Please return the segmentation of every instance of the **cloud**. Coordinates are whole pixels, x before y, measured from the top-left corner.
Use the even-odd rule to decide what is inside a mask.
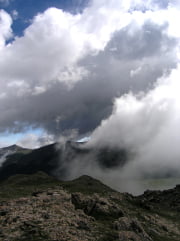
[[[17,20],[19,16],[19,15],[18,11],[14,9],[11,13],[11,15],[13,19],[13,20]]]
[[[49,134],[45,133],[40,136],[36,134],[32,133],[31,134],[27,134],[20,139],[17,143],[17,145],[19,145],[25,148],[36,149],[34,148],[39,148],[39,147],[54,143],[54,141],[55,141],[53,136],[51,135],[47,135]]]
[[[12,37],[12,30],[11,28],[12,20],[9,14],[3,10],[0,10],[0,52],[1,50],[5,45],[6,41],[7,40]]]
[[[8,152],[3,152],[1,149],[0,151],[0,168],[1,168],[3,164],[6,160],[7,156],[13,154],[14,152],[9,150]]]
[[[58,139],[64,141],[71,130],[75,130],[82,136],[88,136],[93,133],[88,145],[118,147],[126,149],[131,155],[128,163],[123,169],[109,170],[103,171],[90,157],[86,160],[75,160],[71,167],[73,177],[84,173],[89,174],[115,185],[121,183],[129,181],[127,188],[133,189],[134,180],[143,176],[160,175],[176,174],[179,167],[179,152],[177,143],[179,143],[178,129],[179,117],[179,95],[180,87],[178,81],[180,70],[179,63],[180,51],[180,35],[179,26],[180,6],[179,1],[135,0],[124,1],[112,0],[92,0],[81,12],[74,14],[55,8],[50,8],[34,17],[26,29],[22,37],[13,36],[11,26],[13,21],[10,15],[1,9],[0,14],[0,131],[7,131],[15,133],[22,132],[28,127],[44,129],[46,134],[41,138],[35,134],[31,134],[23,138],[18,144],[28,147],[37,147]]]
[[[0,130],[3,131],[7,129],[13,132],[23,131],[24,126],[42,127],[49,133],[57,136],[69,129],[77,129],[80,134],[90,132],[100,124],[102,120],[111,115],[114,99],[130,90],[134,93],[141,91],[148,91],[157,79],[165,73],[167,74],[178,64],[179,41],[178,24],[179,9],[176,5],[160,4],[155,1],[112,1],[103,0],[99,1],[92,1],[81,13],[75,14],[68,13],[56,8],[50,8],[34,17],[22,37],[15,37],[13,41],[5,45],[6,41],[12,34],[11,27],[12,19],[6,12],[2,11],[3,21],[1,20],[4,32],[0,32],[0,40],[1,44],[0,57],[0,110],[2,114],[0,118]],[[60,121],[57,126],[57,117]]]
[[[88,145],[97,146],[108,146],[122,148],[126,150],[132,154],[130,160],[123,170],[123,176],[128,177],[140,177],[144,175],[161,175],[178,173],[180,166],[179,160],[180,158],[180,153],[178,145],[180,138],[178,130],[178,127],[180,119],[180,99],[179,95],[180,85],[179,81],[180,68],[179,64],[177,69],[172,70],[169,76],[164,76],[159,78],[153,89],[146,93],[142,93],[138,95],[130,93],[115,99],[114,108],[111,116],[102,122],[100,126],[95,130]]]
[[[5,48],[2,54],[4,56],[0,66],[0,71],[1,79],[5,77],[7,81],[22,80],[28,83],[30,91],[33,91],[34,86],[40,83],[46,86],[46,88],[54,82],[64,82],[68,85],[75,81],[82,79],[87,72],[77,65],[78,60],[89,54],[97,54],[101,49],[102,51],[110,39],[113,32],[125,26],[130,21],[129,18],[120,21],[118,12],[113,9],[114,13],[112,16],[107,18],[108,11],[107,6],[103,12],[99,9],[96,10],[94,5],[92,5],[81,14],[74,15],[64,12],[60,9],[54,8],[49,8],[43,13],[38,15],[32,20],[32,24],[25,30],[23,37],[19,38],[17,37],[11,45]],[[69,76],[69,72],[73,71],[73,74]],[[8,69],[11,64],[11,70]],[[91,15],[93,11],[95,15]],[[96,22],[96,29],[94,27]]]
[[[84,174],[92,176],[101,180],[105,183],[118,190],[128,192],[135,194],[139,194],[148,188],[154,189],[169,188],[176,184],[179,180],[174,179],[180,175],[180,152],[179,147],[180,137],[179,133],[180,111],[180,98],[179,94],[180,86],[179,78],[180,70],[180,65],[169,73],[159,78],[150,91],[134,94],[131,92],[115,99],[113,111],[109,117],[103,120],[99,126],[93,132],[89,141],[85,145],[85,150],[99,150],[103,148],[108,148],[108,150],[126,150],[128,159],[124,166],[120,166],[105,168],[97,162],[96,152],[91,152],[85,155],[72,157],[70,162],[64,162],[68,171],[68,178],[72,179]],[[151,182],[157,178],[164,178],[167,177],[174,177],[168,181],[154,187]]]

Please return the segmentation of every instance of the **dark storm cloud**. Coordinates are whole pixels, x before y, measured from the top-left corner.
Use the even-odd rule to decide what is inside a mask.
[[[2,131],[7,128],[17,132],[23,127],[31,125],[37,127],[43,127],[50,133],[57,135],[69,129],[77,129],[80,134],[91,131],[99,125],[102,120],[107,118],[112,113],[113,102],[114,98],[124,94],[131,90],[135,92],[139,91],[146,90],[166,71],[176,66],[175,48],[177,43],[176,40],[165,35],[164,32],[166,25],[158,26],[148,21],[141,27],[136,30],[131,35],[130,32],[134,27],[132,24],[114,34],[111,40],[106,47],[105,50],[94,56],[89,56],[80,61],[79,64],[89,71],[89,75],[82,80],[76,83],[74,87],[69,89],[64,83],[57,82],[53,84],[43,93],[36,95],[30,95],[17,97],[13,91],[7,101],[2,99],[0,108],[3,115],[0,119],[1,129]],[[164,58],[165,54],[167,58]]]
[[[129,12],[130,5],[123,1],[122,2],[101,0],[101,2],[92,1],[80,15],[72,15],[55,8],[49,9],[45,12],[36,16],[30,26],[26,29],[23,37],[17,38],[10,45],[5,45],[6,39],[11,35],[11,18],[3,11],[1,16],[4,29],[0,33],[1,48],[0,53],[3,57],[0,61],[0,110],[2,114],[0,118],[0,130],[18,132],[30,126],[43,128],[50,134],[59,135],[69,130],[77,129],[80,134],[90,132],[100,124],[102,120],[107,118],[112,112],[114,99],[130,91],[134,93],[141,91],[148,91],[160,76],[169,73],[171,69],[176,67],[178,42],[177,31],[173,36],[174,26],[166,16],[173,15],[175,10],[158,10],[146,12],[140,11]]]

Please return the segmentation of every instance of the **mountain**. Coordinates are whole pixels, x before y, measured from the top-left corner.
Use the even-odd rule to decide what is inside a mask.
[[[8,240],[15,241],[105,241],[127,241],[131,240],[138,241],[178,241],[180,236],[180,219],[179,215],[180,207],[180,186],[164,191],[147,191],[143,194],[139,196],[135,196],[125,193],[120,193],[112,189],[101,182],[89,176],[82,176],[74,180],[68,181],[64,181],[68,173],[69,164],[73,162],[77,159],[81,159],[85,162],[92,157],[103,169],[121,167],[128,161],[128,155],[125,150],[121,150],[105,148],[87,148],[83,143],[79,143],[68,141],[64,146],[56,143],[33,150],[23,148],[15,145],[0,149],[0,158],[5,158],[0,168],[0,241]],[[56,180],[56,175],[62,181]]]
[[[5,180],[0,182],[0,241],[10,240],[15,241],[96,241],[168,241],[179,241],[180,233],[180,220],[179,216],[180,206],[180,186],[164,191],[146,191],[143,195],[135,197],[129,194],[116,192],[101,182],[88,176],[81,176],[80,178],[70,181],[59,181],[42,172],[39,172],[31,175],[18,175],[12,176]]]
[[[56,144],[52,144],[38,149],[33,150],[29,150],[18,147],[14,147],[3,148],[3,151],[7,151],[5,155],[6,155],[6,161],[4,161],[0,169],[0,180],[2,180],[16,174],[30,174],[34,173],[38,171],[43,171],[51,175],[51,171],[58,166],[58,161],[59,151],[56,150],[55,145]],[[13,152],[10,151],[13,150]]]
[[[43,171],[49,175],[56,176],[58,175],[60,179],[64,179],[68,172],[68,166],[73,160],[78,159],[82,159],[85,161],[89,159],[89,156],[103,168],[113,168],[117,166],[122,166],[126,163],[128,158],[125,150],[114,149],[104,148],[86,148],[83,143],[68,141],[65,145],[61,145],[56,143],[49,145],[33,150],[25,149],[15,145],[5,148],[0,149],[0,156],[2,152],[3,161],[1,162],[0,171],[0,180],[6,179],[10,176],[17,174],[31,174],[39,171]]]
[[[30,149],[28,149],[21,147],[17,145],[12,145],[7,147],[1,148],[0,149],[0,168],[5,161],[6,161],[7,156],[11,155],[15,153],[26,153],[30,152]]]

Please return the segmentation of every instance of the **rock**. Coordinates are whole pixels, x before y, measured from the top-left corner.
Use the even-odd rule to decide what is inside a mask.
[[[85,196],[80,193],[73,193],[71,196],[71,200],[74,205],[76,209],[81,209],[83,210],[85,214],[98,218],[104,217],[109,218],[113,217],[114,218],[118,218],[124,216],[124,212],[121,210],[117,204],[105,198],[101,197],[97,196],[99,195],[94,195],[90,197],[89,196]]]
[[[31,195],[32,191],[29,192],[29,196],[9,199],[0,202],[0,241],[34,240],[39,241],[95,241],[99,240],[108,241],[124,241],[128,240],[135,241],[147,241],[167,239],[168,240],[179,241],[180,234],[178,214],[176,210],[180,207],[179,204],[180,197],[179,186],[173,189],[164,191],[149,191],[142,195],[134,197],[128,194],[113,192],[94,193],[90,195],[78,192],[72,193],[69,189],[67,191],[58,185],[51,187],[43,188],[36,186],[29,190],[39,191],[33,193],[34,196]],[[147,211],[142,208],[141,203],[152,207],[152,210]],[[23,182],[23,188],[30,188],[29,185],[25,187]]]
[[[82,229],[85,230],[90,231],[90,227],[89,227],[88,223],[82,220],[78,221],[77,224],[78,226],[77,227],[78,229]]]
[[[123,231],[119,232],[119,241],[145,241],[139,237],[135,232],[129,231]]]
[[[51,216],[47,213],[43,213],[42,216],[43,219],[49,219],[50,217]]]
[[[144,241],[147,240],[151,240],[151,239],[148,235],[144,230],[142,226],[138,220],[134,218],[125,217],[121,217],[123,218],[119,218],[116,222],[115,220],[114,225],[115,230],[120,231],[128,231],[132,232],[136,234],[141,238],[143,238]]]
[[[53,195],[53,192],[52,191],[48,191],[47,194],[47,195],[51,195],[49,196]]]
[[[36,229],[37,225],[36,226],[33,222],[29,221],[23,221],[25,222],[21,223],[20,228],[21,230],[29,233],[29,234],[36,233]]]
[[[12,221],[13,222],[17,222],[17,220],[21,217],[17,216],[13,218]]]
[[[164,231],[167,232],[168,232],[168,227],[164,225],[161,226]]]
[[[0,216],[6,216],[8,214],[8,210],[4,209],[5,210],[0,210]]]
[[[4,236],[3,232],[0,228],[0,238],[3,238]]]
[[[153,228],[149,228],[149,232],[154,235],[159,236],[160,234],[158,231]]]
[[[33,192],[32,195],[32,196],[37,197],[44,192],[42,191],[35,191],[37,192]]]
[[[0,241],[11,240],[13,241],[18,240],[22,240],[55,241],[93,241],[94,237],[98,237],[100,236],[97,231],[94,227],[94,218],[85,214],[83,210],[75,209],[71,201],[71,195],[61,188],[62,189],[56,188],[36,193],[34,193],[36,197],[31,195],[30,197],[14,199],[9,201],[3,202],[0,208],[4,216],[0,216],[0,222],[2,233],[0,231]],[[43,203],[47,199],[49,203]]]
[[[15,202],[19,205],[21,205],[27,202],[28,202],[28,198],[21,197],[23,198],[20,198]]]

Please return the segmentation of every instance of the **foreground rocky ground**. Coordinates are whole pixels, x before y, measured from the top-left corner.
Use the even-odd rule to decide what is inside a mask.
[[[97,180],[87,176],[81,177],[73,181],[67,182],[60,182],[50,177],[43,173],[38,173],[33,175],[17,175],[8,179],[0,184],[0,240],[5,241],[42,241],[91,241],[113,241],[120,240],[149,241],[153,240],[162,241],[176,241],[180,240],[180,186],[170,190],[162,191],[148,191],[138,197],[133,197],[132,195],[124,193],[119,193],[109,188]]]

